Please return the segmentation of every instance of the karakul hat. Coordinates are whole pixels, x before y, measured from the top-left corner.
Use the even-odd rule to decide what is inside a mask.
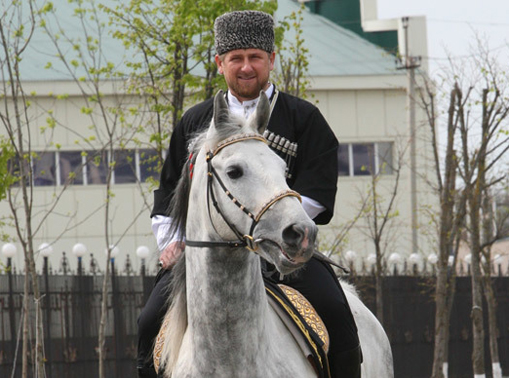
[[[225,14],[217,18],[214,25],[215,37],[215,46],[217,54],[221,55],[231,50],[255,48],[270,52],[274,52],[274,22],[272,16],[266,13],[258,11],[234,11]]]

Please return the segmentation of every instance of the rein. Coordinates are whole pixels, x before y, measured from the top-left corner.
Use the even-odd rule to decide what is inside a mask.
[[[186,245],[199,248],[212,247],[246,248],[253,252],[257,251],[259,243],[266,239],[254,239],[253,234],[256,226],[259,222],[263,214],[273,205],[280,200],[286,197],[296,197],[302,202],[299,194],[292,190],[285,190],[276,194],[265,203],[256,215],[234,197],[223,182],[212,164],[213,158],[224,148],[232,144],[248,140],[257,140],[266,143],[268,142],[263,136],[253,133],[248,133],[234,136],[225,140],[216,146],[215,150],[206,154],[206,158],[208,170],[207,191],[207,204],[209,216],[212,224],[210,203],[211,201],[215,209],[221,216],[226,224],[233,232],[237,236],[238,240],[230,241],[200,241],[186,240]],[[214,178],[217,181],[224,192],[232,202],[244,212],[252,221],[249,233],[245,234],[239,231],[226,217],[219,206],[213,187]]]

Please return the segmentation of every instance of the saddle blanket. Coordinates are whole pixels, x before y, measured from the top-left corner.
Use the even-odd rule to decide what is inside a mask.
[[[294,337],[297,343],[315,370],[318,378],[330,378],[330,372],[328,362],[327,354],[329,346],[329,336],[325,325],[320,317],[309,301],[297,290],[285,285],[275,283],[265,277],[265,288],[268,296],[269,302]]]

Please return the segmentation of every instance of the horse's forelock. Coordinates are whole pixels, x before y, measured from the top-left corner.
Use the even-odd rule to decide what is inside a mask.
[[[230,114],[229,121],[223,122],[219,125],[212,124],[207,135],[207,139],[206,143],[212,148],[217,145],[224,140],[235,135],[242,133],[247,133],[253,131],[247,128],[247,123],[245,119],[241,117],[234,115]]]

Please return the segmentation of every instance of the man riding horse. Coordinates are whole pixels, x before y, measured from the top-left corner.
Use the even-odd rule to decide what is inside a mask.
[[[262,89],[271,102],[271,113],[266,134],[267,138],[276,151],[287,163],[287,180],[289,187],[301,195],[304,211],[318,224],[326,224],[332,219],[337,186],[337,139],[319,110],[309,102],[279,91],[268,79],[275,63],[274,40],[274,23],[271,15],[256,11],[234,11],[218,17],[215,22],[215,59],[219,73],[223,75],[228,87],[226,98],[230,112],[247,118],[255,109]],[[187,158],[188,142],[195,133],[209,126],[213,113],[213,100],[209,99],[193,107],[186,112],[172,134],[168,154],[161,173],[160,186],[154,193],[154,207],[151,215],[152,227],[161,251],[160,260],[161,269],[156,278],[155,286],[138,320],[139,334],[137,368],[139,377],[157,377],[152,362],[152,347],[167,308],[168,286],[172,276],[172,266],[185,247],[185,240],[168,240],[167,233],[172,220],[168,216],[168,207]],[[264,262],[264,274],[301,292],[315,308],[325,323],[330,337],[329,361],[332,377],[360,377],[361,351],[355,323],[344,293],[330,266],[314,258],[297,274],[282,277]]]

